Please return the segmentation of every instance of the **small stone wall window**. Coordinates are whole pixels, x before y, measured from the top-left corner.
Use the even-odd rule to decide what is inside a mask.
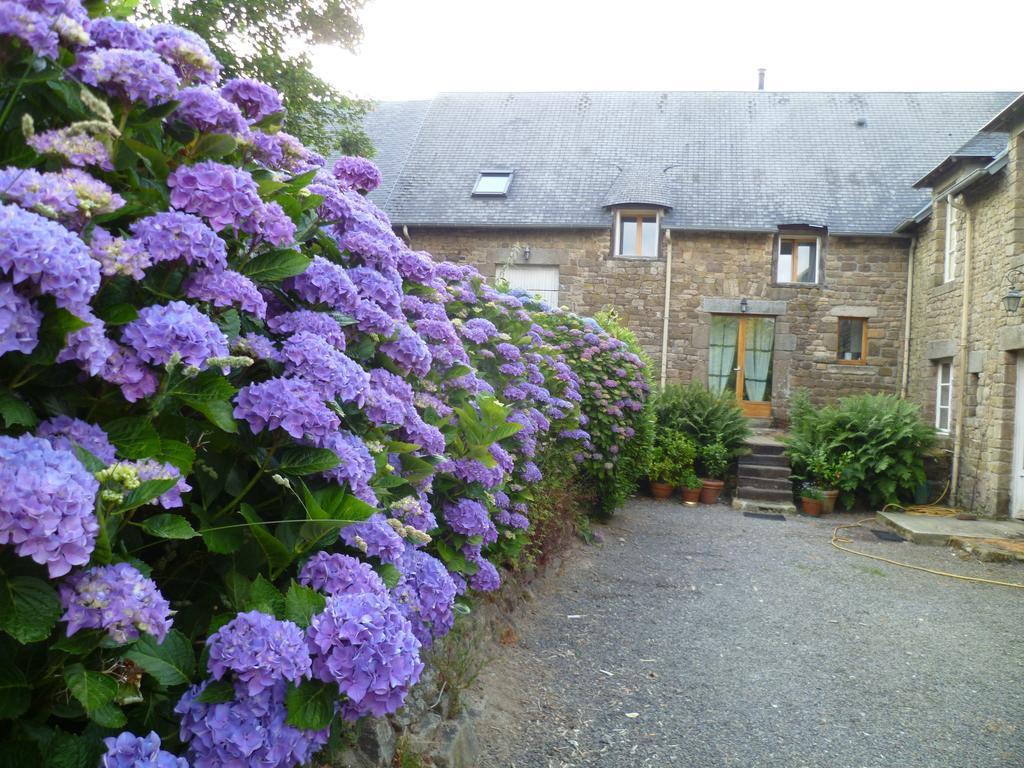
[[[942,361],[937,366],[935,424],[937,431],[946,434],[950,433],[952,393],[952,361]]]
[[[844,364],[862,364],[866,363],[868,340],[868,320],[863,318],[838,317],[838,327],[837,362]]]
[[[615,256],[656,259],[658,255],[660,219],[658,212],[646,211],[617,211],[615,222]]]
[[[820,267],[819,262],[820,238],[811,238],[780,237],[777,258],[777,266],[776,283],[815,284],[819,282]]]
[[[950,282],[955,278],[956,266],[957,215],[957,210],[951,201],[947,198],[946,205],[944,250],[943,273],[943,282]]]

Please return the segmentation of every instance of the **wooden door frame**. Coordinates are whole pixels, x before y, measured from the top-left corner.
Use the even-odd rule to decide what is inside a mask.
[[[714,313],[719,316],[732,316],[738,319],[738,327],[736,347],[736,370],[735,397],[738,405],[745,416],[749,418],[768,419],[772,417],[771,400],[754,402],[744,400],[743,396],[745,381],[745,373],[746,319],[753,317],[765,317],[765,315],[757,315],[726,313]],[[772,356],[772,363],[774,371],[774,337],[773,335]],[[777,319],[772,315],[773,322]]]
[[[1016,373],[1014,407],[1014,425],[1010,488],[1011,497],[1009,513],[1010,518],[1024,518],[1024,480],[1021,476],[1021,468],[1024,463],[1024,350],[1016,352]]]

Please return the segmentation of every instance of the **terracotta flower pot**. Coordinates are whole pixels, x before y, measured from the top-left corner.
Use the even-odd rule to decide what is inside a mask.
[[[702,485],[700,496],[700,502],[707,504],[716,504],[724,486],[724,481],[713,479],[701,479]]]
[[[666,499],[670,498],[673,492],[674,488],[671,484],[653,481],[650,481],[650,488],[653,497],[657,499]]]
[[[804,513],[811,516],[820,516],[822,512],[822,500],[803,497],[801,499],[802,508]]]
[[[682,487],[681,492],[682,499],[684,503],[691,506],[697,504],[700,500],[702,489],[701,487],[694,488]]]
[[[831,514],[834,512],[837,499],[839,494],[839,490],[822,490],[823,498],[821,504],[823,514]]]

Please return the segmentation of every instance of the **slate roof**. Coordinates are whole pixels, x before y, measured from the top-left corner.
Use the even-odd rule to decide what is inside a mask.
[[[913,183],[977,133],[980,127],[1015,98],[1013,93],[639,92],[446,93],[429,102],[382,103],[365,121],[386,181],[372,196],[397,225],[532,228],[605,228],[612,219],[606,204],[633,195],[670,207],[662,221],[670,228],[771,231],[784,221],[823,225],[838,233],[887,234],[928,200],[928,193],[913,189]],[[479,172],[492,167],[512,167],[516,173],[507,196],[483,198],[470,195]]]
[[[979,132],[963,145],[948,156],[922,178],[915,183],[916,188],[931,188],[951,169],[956,165],[964,161],[985,162],[995,158],[1008,148],[1008,132]]]

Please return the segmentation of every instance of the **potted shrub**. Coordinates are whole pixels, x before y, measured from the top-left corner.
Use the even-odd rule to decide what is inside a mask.
[[[725,445],[717,441],[701,447],[700,458],[703,472],[702,481],[702,489],[700,499],[703,503],[712,504],[717,502],[724,486],[724,480],[731,458],[731,454]]]
[[[659,432],[655,437],[648,464],[648,475],[650,488],[652,496],[657,499],[666,499],[670,497],[679,479],[678,463],[673,455],[672,442],[666,434]]]
[[[703,486],[703,482],[692,468],[683,475],[680,484],[683,502],[689,506],[694,506],[699,502]]]
[[[822,449],[816,452],[808,466],[822,495],[822,514],[830,514],[834,512],[836,501],[840,492],[839,487],[845,469],[851,458],[851,454],[847,451],[837,454]]]
[[[818,488],[807,486],[802,489],[801,496],[801,503],[803,512],[808,515],[817,517],[821,515],[823,494]]]

